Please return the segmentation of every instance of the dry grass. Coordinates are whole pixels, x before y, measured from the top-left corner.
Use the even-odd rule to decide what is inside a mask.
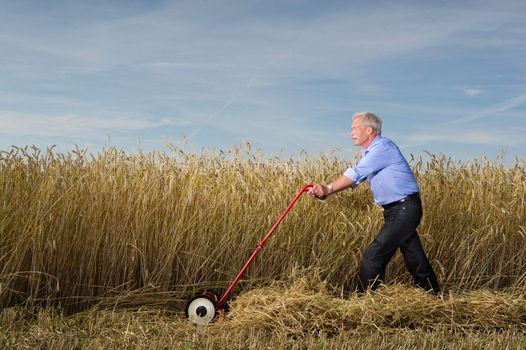
[[[449,300],[423,295],[422,291],[400,286],[391,286],[381,289],[377,294],[360,297],[340,298],[332,296],[321,283],[312,278],[301,277],[291,284],[287,283],[248,292],[240,296],[233,304],[232,312],[208,327],[199,327],[188,322],[179,314],[155,308],[100,310],[94,309],[68,316],[57,314],[56,309],[43,309],[33,314],[18,308],[6,308],[0,314],[0,349],[32,349],[36,348],[67,349],[77,348],[92,349],[279,349],[470,349],[520,349],[526,346],[524,330],[525,314],[524,299],[493,292],[474,293],[458,296],[451,295]],[[486,307],[491,311],[485,315]]]
[[[179,311],[188,296],[206,287],[222,291],[241,267],[264,234],[304,183],[332,180],[352,162],[328,156],[291,159],[265,158],[248,145],[225,152],[204,150],[201,154],[185,154],[175,148],[171,154],[156,152],[130,155],[113,148],[93,156],[79,150],[64,154],[33,148],[15,148],[0,153],[0,308],[16,306],[30,311],[37,307],[54,307],[68,314],[85,310],[90,307],[119,307],[160,306]],[[298,286],[276,290],[277,294],[289,295],[288,300],[272,299],[273,281],[286,279],[296,267],[317,269],[320,280],[335,289],[346,292],[354,289],[354,278],[362,252],[382,224],[381,210],[374,205],[367,185],[333,196],[325,203],[302,198],[252,265],[235,293],[259,288],[259,295],[250,292],[236,301],[238,309],[261,304],[270,307],[260,313],[271,323],[291,328],[285,334],[348,331],[357,323],[360,327],[397,325],[422,328],[470,323],[491,330],[520,324],[513,316],[526,290],[526,163],[518,160],[511,165],[482,159],[458,163],[442,155],[431,155],[430,160],[412,159],[411,164],[418,178],[424,204],[424,217],[419,229],[425,247],[447,296],[452,292],[455,298],[434,299],[417,291],[396,286],[379,293],[374,304],[368,296],[361,299],[334,299],[334,293],[321,292],[318,302],[341,305],[339,309],[306,327],[297,328],[292,320],[272,309],[276,303],[300,302],[318,295],[311,290],[303,290],[304,296],[294,294]],[[396,256],[386,272],[390,283],[411,283],[400,256]],[[388,316],[373,308],[391,302],[392,306],[409,303],[413,309],[400,309]],[[314,319],[299,310],[295,317]],[[243,316],[239,314],[227,322],[232,325]],[[425,318],[431,304],[433,318]]]
[[[432,331],[436,329],[449,329],[453,331],[462,331],[471,330],[488,331],[512,328],[524,329],[526,325],[526,300],[523,294],[480,290],[437,297],[420,289],[401,285],[385,286],[372,294],[368,293],[360,296],[353,294],[345,298],[335,297],[327,290],[326,285],[310,277],[304,276],[287,285],[277,285],[247,292],[237,298],[232,304],[232,309],[227,317],[228,327],[247,327],[260,328],[275,333],[284,333],[288,336],[302,337],[323,334],[334,335],[349,331],[371,332],[378,329],[399,328]]]

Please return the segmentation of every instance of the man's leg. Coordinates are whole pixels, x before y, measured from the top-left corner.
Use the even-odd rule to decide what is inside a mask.
[[[428,291],[432,291],[436,294],[440,293],[440,288],[436,276],[430,263],[424,251],[420,240],[417,231],[415,230],[411,237],[400,246],[401,251],[407,267],[414,279],[416,285]]]
[[[408,241],[415,231],[420,221],[422,212],[419,198],[384,209],[384,224],[374,241],[367,247],[361,262],[358,275],[357,292],[364,292],[369,286],[373,291],[384,278],[386,266],[396,251],[402,243]]]
[[[373,290],[377,288],[380,283],[384,280],[385,270],[388,263],[398,248],[398,245],[390,240],[381,239],[390,236],[393,234],[392,230],[384,225],[375,239],[367,248],[362,258],[358,275],[357,291],[362,293],[369,288]]]

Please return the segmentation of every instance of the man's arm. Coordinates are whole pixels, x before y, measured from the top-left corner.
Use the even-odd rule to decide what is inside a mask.
[[[346,170],[345,173],[335,180],[328,186],[316,184],[307,193],[314,197],[320,197],[329,195],[341,191],[350,187],[354,184],[357,185],[363,181],[368,175],[377,172],[390,164],[391,158],[388,154],[391,151],[390,148],[382,144],[378,143],[370,147],[363,157],[358,163],[357,165]],[[332,183],[332,189],[330,188]]]
[[[354,181],[343,175],[342,175],[328,185],[316,184],[306,193],[314,197],[318,197],[327,196],[334,193],[339,192],[348,188],[352,185]]]

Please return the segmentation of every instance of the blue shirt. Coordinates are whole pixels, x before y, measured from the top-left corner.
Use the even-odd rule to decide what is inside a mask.
[[[364,151],[364,155],[357,165],[346,170],[343,175],[354,181],[351,188],[354,188],[366,179],[368,180],[375,199],[375,204],[382,205],[397,201],[409,195],[419,191],[415,178],[406,160],[394,142],[388,139],[378,135]]]

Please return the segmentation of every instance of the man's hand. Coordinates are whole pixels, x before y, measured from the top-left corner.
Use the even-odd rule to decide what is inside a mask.
[[[342,175],[330,183],[329,186],[323,185],[318,183],[313,185],[313,187],[306,193],[318,199],[325,199],[326,196],[336,193],[351,187],[354,181],[350,179],[343,175]]]
[[[320,184],[314,184],[314,186],[306,193],[311,196],[320,199],[318,198],[326,197],[329,193],[329,189],[327,186]]]

